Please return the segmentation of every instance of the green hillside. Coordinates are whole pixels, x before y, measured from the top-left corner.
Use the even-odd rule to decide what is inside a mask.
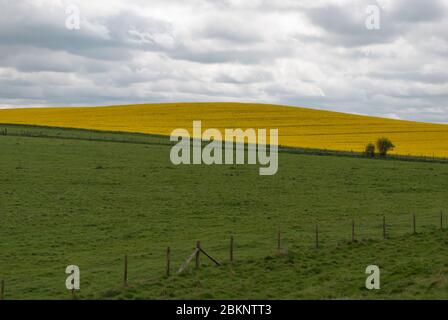
[[[120,134],[45,128],[48,137],[0,136],[0,222],[0,279],[5,279],[5,299],[62,299],[71,297],[65,288],[65,267],[72,263],[81,268],[81,299],[98,298],[116,299],[225,298],[289,298],[448,298],[446,247],[448,240],[448,231],[440,229],[440,211],[447,207],[448,191],[448,165],[442,163],[374,160],[360,158],[279,153],[279,172],[273,176],[260,176],[256,165],[174,166],[169,159],[170,145],[166,138],[134,134]],[[177,269],[191,253],[197,240],[201,241],[203,248],[224,264],[218,268],[202,257],[203,266],[196,271],[193,265],[185,275],[174,275]],[[364,287],[366,265],[377,264],[381,269],[381,291],[368,291]],[[173,275],[169,278],[164,277],[166,246],[171,246]],[[123,288],[123,258],[127,253],[129,262],[129,288]],[[228,264],[230,234],[235,236],[235,264]],[[35,128],[14,127],[9,129],[27,136]],[[386,217],[388,238],[383,241],[382,216]],[[315,248],[315,224],[319,223],[319,249]],[[416,214],[417,234],[412,234],[412,214]],[[277,235],[280,228],[282,238],[281,251],[277,251]],[[356,242],[351,242],[352,219],[355,223]]]

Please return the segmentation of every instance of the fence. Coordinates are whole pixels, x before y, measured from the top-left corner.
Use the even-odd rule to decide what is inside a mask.
[[[378,217],[378,224],[367,223],[361,219],[354,219],[345,222],[346,228],[346,232],[344,236],[335,237],[335,235],[341,233],[341,224],[337,230],[332,230],[334,226],[322,223],[317,223],[311,227],[309,226],[307,234],[302,233],[299,246],[306,246],[310,249],[318,250],[324,247],[351,243],[355,243],[364,239],[386,240],[390,238],[397,237],[419,233],[423,233],[429,230],[444,230],[444,214],[441,210],[438,215],[420,217],[415,214],[411,214],[407,219],[407,223],[394,217],[389,218],[385,216]],[[165,260],[159,274],[159,278],[169,278],[185,272],[188,268],[190,263],[194,261],[195,269],[200,269],[201,265],[201,256],[203,256],[211,261],[215,265],[220,267],[223,263],[228,264],[243,263],[249,257],[239,256],[236,251],[237,236],[233,234],[224,242],[214,246],[212,251],[205,250],[198,240],[192,254],[188,256],[180,266],[176,273],[173,274],[172,252],[170,247],[166,247]],[[293,245],[298,246],[293,238],[285,236],[286,230],[291,236],[291,229],[280,229],[270,237],[271,249],[266,251],[266,253],[279,252],[284,252],[288,245]],[[129,263],[128,254],[124,254],[122,259],[123,267],[122,287],[129,287]],[[0,300],[5,299],[5,278],[0,281]],[[72,299],[77,299],[75,291],[71,290],[70,295]],[[215,258],[215,250],[222,259]],[[228,252],[223,259],[223,249]],[[237,255],[239,259],[234,259]]]

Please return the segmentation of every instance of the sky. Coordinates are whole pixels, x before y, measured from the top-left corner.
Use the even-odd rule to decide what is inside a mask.
[[[402,119],[448,123],[448,0],[442,0],[299,0],[144,0],[0,0],[0,108],[56,106],[102,105],[191,101],[232,101],[282,104]]]

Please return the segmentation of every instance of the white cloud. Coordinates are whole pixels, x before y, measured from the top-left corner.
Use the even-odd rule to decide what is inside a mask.
[[[448,5],[444,1],[396,0],[347,0],[333,1],[317,0],[295,1],[194,0],[190,1],[163,0],[77,0],[22,0],[16,1],[0,0],[0,87],[1,107],[56,105],[103,105],[108,104],[177,101],[245,101],[305,106],[406,119],[448,122],[448,35]],[[381,30],[365,29],[365,6],[377,3],[381,8]],[[81,31],[65,29],[66,7],[70,4],[79,5],[81,12]]]

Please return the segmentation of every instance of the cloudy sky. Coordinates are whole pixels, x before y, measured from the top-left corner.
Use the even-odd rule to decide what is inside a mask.
[[[448,1],[424,0],[278,0],[77,0],[0,0],[0,107],[102,105],[131,103],[189,101],[231,101],[275,103],[405,119],[448,123]],[[366,27],[366,20],[371,21],[371,11],[366,11],[371,4],[379,8],[380,28],[371,30]],[[73,25],[73,6],[79,9],[80,29],[66,28]]]

